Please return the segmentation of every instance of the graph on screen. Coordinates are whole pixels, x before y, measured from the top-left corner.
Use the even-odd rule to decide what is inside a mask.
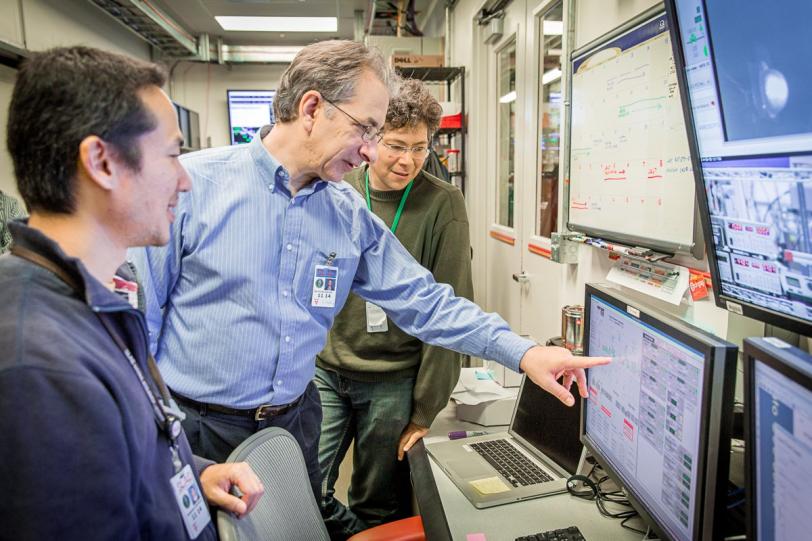
[[[688,143],[666,16],[662,13],[597,46],[573,55],[573,66],[571,102],[569,227],[596,236],[672,251],[690,251],[695,239],[694,214],[694,180]]]

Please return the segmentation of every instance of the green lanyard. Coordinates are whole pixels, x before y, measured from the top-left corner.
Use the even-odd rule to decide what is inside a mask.
[[[414,179],[412,179],[407,186],[402,196],[393,221],[390,230],[394,234],[398,225],[407,198],[413,185]],[[366,202],[369,210],[372,211],[369,186],[369,174],[367,169],[365,176],[366,190]]]

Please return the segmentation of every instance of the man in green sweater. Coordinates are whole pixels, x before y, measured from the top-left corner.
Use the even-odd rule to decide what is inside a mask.
[[[410,492],[407,463],[403,461],[404,452],[425,435],[438,412],[446,405],[459,376],[461,360],[459,353],[424,344],[396,327],[378,307],[351,293],[330,333],[324,350],[317,356],[316,382],[324,409],[319,451],[324,512],[330,530],[348,536],[371,526],[410,515]],[[464,199],[459,189],[421,170],[428,153],[429,142],[440,121],[441,108],[421,82],[407,79],[389,103],[383,139],[378,143],[378,159],[370,166],[365,165],[348,173],[345,179],[364,196],[371,211],[384,221],[414,258],[432,272],[437,281],[451,285],[456,295],[472,299],[469,228]],[[353,468],[348,507],[333,497],[340,464],[354,438]]]

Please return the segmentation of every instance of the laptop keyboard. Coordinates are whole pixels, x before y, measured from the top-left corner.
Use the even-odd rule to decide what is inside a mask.
[[[514,541],[585,541],[585,539],[578,528],[573,526],[567,528],[542,532],[532,535],[519,537]]]
[[[505,440],[493,440],[470,444],[470,446],[515,487],[537,484],[554,480],[551,476],[528,459]]]

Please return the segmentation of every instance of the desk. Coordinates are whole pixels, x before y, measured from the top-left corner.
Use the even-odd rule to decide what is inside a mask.
[[[620,520],[601,517],[594,502],[575,498],[567,494],[545,497],[484,509],[475,508],[431,458],[421,463],[430,466],[453,540],[465,541],[468,533],[483,533],[488,541],[512,541],[518,537],[553,529],[563,528],[574,525],[579,527],[587,541],[614,541],[639,540],[642,536],[620,526]],[[445,438],[449,430],[483,430],[481,426],[459,421],[455,417],[455,407],[452,403],[439,414],[426,439],[426,444]],[[424,504],[421,513],[425,520],[431,520],[430,514],[438,507]],[[415,487],[418,507],[425,492],[416,482]],[[633,527],[645,529],[638,518],[630,522]],[[499,432],[507,427],[487,427],[488,432]],[[426,472],[421,473],[419,468],[413,468],[413,476],[425,476]],[[414,461],[419,465],[421,461]]]

